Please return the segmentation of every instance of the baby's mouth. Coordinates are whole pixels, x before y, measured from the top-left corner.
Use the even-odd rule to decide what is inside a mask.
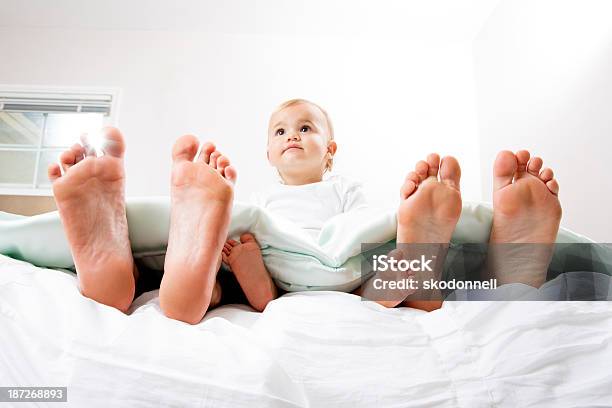
[[[298,146],[290,146],[288,147],[287,148],[283,150],[283,154],[289,151],[294,150],[302,150],[304,149]]]

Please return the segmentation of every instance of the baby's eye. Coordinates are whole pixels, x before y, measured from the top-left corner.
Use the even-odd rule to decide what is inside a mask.
[[[300,132],[304,132],[302,133],[308,132],[311,128],[309,126],[305,125],[300,129]]]
[[[275,134],[278,136],[282,136],[284,133],[284,129],[280,128],[278,129],[277,130]]]

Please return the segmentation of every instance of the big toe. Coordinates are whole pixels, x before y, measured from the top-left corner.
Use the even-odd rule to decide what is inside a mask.
[[[172,157],[174,161],[192,161],[196,155],[198,151],[199,144],[199,140],[193,135],[184,135],[179,138],[175,143],[172,150]]]
[[[120,130],[114,127],[103,127],[99,132],[87,133],[82,134],[80,138],[83,146],[83,154],[87,156],[96,156],[97,153],[103,153],[106,155],[122,158],[125,152],[125,140]]]
[[[447,156],[442,159],[440,166],[440,179],[444,182],[448,184],[457,189],[460,189],[461,168],[456,158],[452,156]]]
[[[516,155],[509,151],[500,151],[495,160],[493,170],[493,174],[494,190],[498,190],[512,183],[513,178],[518,168],[518,163]]]
[[[104,137],[104,141],[102,147],[105,154],[111,155],[115,157],[123,157],[125,150],[125,141],[123,136],[119,129],[112,127],[105,127],[102,131]]]

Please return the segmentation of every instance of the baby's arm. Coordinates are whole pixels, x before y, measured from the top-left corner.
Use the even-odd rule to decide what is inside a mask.
[[[277,297],[277,289],[264,264],[259,245],[252,234],[245,233],[240,236],[240,242],[230,239],[225,243],[222,256],[224,261],[230,268],[239,283],[251,306],[258,311],[263,311],[268,303]]]

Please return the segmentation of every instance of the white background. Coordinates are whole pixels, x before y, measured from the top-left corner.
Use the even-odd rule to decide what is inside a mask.
[[[491,201],[491,164],[499,149],[529,148],[554,168],[560,182],[565,226],[601,241],[612,241],[609,212],[612,207],[612,184],[608,162],[612,145],[612,1],[487,1],[483,0],[461,1],[285,1],[279,0],[181,1],[143,0],[98,2],[70,0],[46,1],[0,0],[0,84],[12,85],[121,88],[121,97],[117,123],[127,137],[127,195],[132,196],[169,194],[170,150],[174,139],[188,132],[216,142],[222,152],[231,157],[239,172],[237,199],[247,199],[249,194],[276,179],[265,157],[267,120],[272,109],[284,100],[297,97],[311,99],[326,108],[334,121],[338,146],[334,171],[363,180],[373,205],[396,206],[399,185],[414,163],[431,151],[457,156],[463,168],[462,190],[465,201]]]

